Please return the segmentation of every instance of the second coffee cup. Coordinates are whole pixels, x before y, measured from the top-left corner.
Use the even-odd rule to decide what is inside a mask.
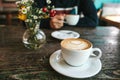
[[[80,15],[71,14],[67,14],[65,17],[65,21],[66,19],[65,23],[67,23],[69,25],[76,25],[78,23]]]

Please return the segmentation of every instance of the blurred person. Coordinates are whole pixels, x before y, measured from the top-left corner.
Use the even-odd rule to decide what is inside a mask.
[[[40,26],[41,27],[56,29],[60,29],[65,26],[68,26],[68,24],[64,23],[65,17],[65,15],[70,14],[77,14],[81,15],[82,13],[82,15],[79,20],[77,24],[74,26],[87,27],[94,27],[98,25],[98,20],[97,11],[94,4],[92,0],[51,0],[51,5],[54,5],[55,7],[56,12],[59,12],[56,10],[60,10],[59,9],[63,11],[60,13],[56,13],[56,15],[55,16],[51,18],[45,19],[42,20]],[[46,0],[33,0],[37,3],[36,7],[42,8],[42,7],[46,6]]]

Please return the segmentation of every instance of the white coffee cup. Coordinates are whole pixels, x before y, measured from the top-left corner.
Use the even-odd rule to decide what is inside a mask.
[[[66,63],[70,64],[68,65],[76,66],[80,66],[84,64],[88,61],[90,57],[96,60],[97,59],[99,59],[102,55],[102,51],[98,48],[93,48],[93,44],[89,41],[84,39],[78,38],[69,38],[67,39],[63,39],[65,40],[61,41],[61,52],[62,56]],[[98,52],[97,55],[95,54],[94,53],[94,52]],[[91,57],[92,54],[96,55]]]
[[[80,15],[71,14],[67,14],[65,17],[65,21],[66,19],[65,23],[67,23],[69,25],[76,25],[78,23],[80,16]]]

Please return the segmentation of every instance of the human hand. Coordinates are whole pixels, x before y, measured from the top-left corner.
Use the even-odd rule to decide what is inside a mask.
[[[55,15],[55,16],[51,18],[50,23],[50,27],[54,29],[59,29],[63,27],[64,25],[65,14],[57,14],[59,15]]]

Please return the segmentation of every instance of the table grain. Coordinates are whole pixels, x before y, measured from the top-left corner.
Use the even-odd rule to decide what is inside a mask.
[[[97,47],[101,49],[103,53],[103,54],[100,60],[101,60],[102,64],[102,69],[98,74],[94,76],[89,78],[81,79],[70,78],[58,73],[50,66],[49,61],[50,55],[57,50],[60,49],[60,44],[61,40],[56,39],[52,37],[51,38],[51,33],[56,30],[50,29],[42,29],[45,33],[47,38],[47,42],[46,43],[41,49],[37,50],[36,51],[25,48],[22,42],[22,37],[25,30],[26,29],[21,26],[7,26],[3,27],[0,27],[0,80],[120,80],[120,31],[117,27],[111,26],[107,26],[87,27],[71,27],[67,26],[61,29],[64,30],[72,30],[77,32],[80,33],[80,37],[86,39],[90,40],[94,45],[93,47]]]

